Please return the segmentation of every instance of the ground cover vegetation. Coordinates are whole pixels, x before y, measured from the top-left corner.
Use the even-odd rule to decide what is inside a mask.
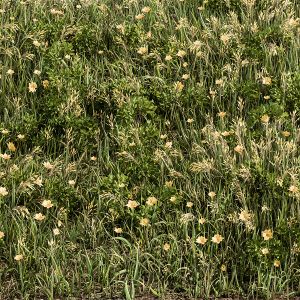
[[[0,7],[0,289],[0,299],[50,299],[87,296],[92,299],[133,298],[146,293],[161,298],[172,291],[191,298],[222,297],[230,296],[271,298],[275,295],[296,296],[300,291],[300,184],[299,121],[300,99],[300,5],[298,0],[96,0],[68,1],[40,0],[14,1],[2,0]]]

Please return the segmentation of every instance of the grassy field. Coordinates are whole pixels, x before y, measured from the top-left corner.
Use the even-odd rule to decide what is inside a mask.
[[[132,300],[142,295],[152,295],[160,299],[172,294],[182,295],[188,299],[215,297],[272,298],[282,295],[290,298],[300,295],[300,118],[300,0],[31,0],[19,1],[0,0],[0,299],[68,299],[72,297],[91,299],[121,299]]]

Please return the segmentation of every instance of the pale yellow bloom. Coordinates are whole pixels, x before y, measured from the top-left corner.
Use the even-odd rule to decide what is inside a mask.
[[[179,82],[176,82],[174,86],[175,86],[175,91],[180,93],[183,89],[184,88],[184,84],[182,82],[178,81]]]
[[[279,260],[275,260],[274,262],[274,266],[277,268],[279,268],[281,264]]]
[[[187,202],[186,206],[189,208],[190,208],[194,205],[193,202]]]
[[[24,256],[21,254],[16,255],[14,258],[17,262],[18,261],[23,260]]]
[[[42,214],[42,213],[38,213],[34,215],[34,219],[38,221],[41,221],[45,219],[45,215]]]
[[[144,18],[144,14],[139,14],[135,16],[135,18],[136,20],[140,20]]]
[[[270,118],[269,117],[267,114],[263,114],[265,115],[262,115],[261,120],[263,123],[268,123]]]
[[[172,196],[171,198],[170,196],[170,202],[174,202],[172,203],[176,202],[177,198],[176,196]]]
[[[119,234],[123,232],[123,229],[119,227],[117,228],[116,226],[114,229],[114,233],[115,232]]]
[[[8,69],[6,73],[9,75],[13,75],[15,73],[14,70],[10,69],[9,70]]]
[[[203,236],[199,236],[198,238],[197,236],[196,243],[203,245],[207,242],[207,238]]]
[[[47,80],[43,80],[42,83],[43,86],[46,90],[49,86],[49,81]]]
[[[265,239],[263,240],[268,240],[272,239],[273,235],[273,233],[271,229],[267,229],[262,232],[262,237]]]
[[[220,234],[217,234],[212,237],[212,242],[218,244],[224,239]]]
[[[272,81],[273,80],[269,77],[263,77],[262,80],[262,84],[265,85],[271,85]]]
[[[269,254],[269,249],[268,248],[264,248],[262,249],[261,250],[262,254],[266,255]]]
[[[187,80],[190,76],[189,74],[183,74],[182,77],[183,80]]]
[[[137,51],[138,54],[143,55],[147,54],[148,50],[148,48],[146,47],[140,47]]]
[[[53,205],[51,201],[52,200],[45,200],[42,202],[42,206],[48,209],[52,207],[53,207]]]
[[[60,234],[60,230],[58,228],[54,228],[53,231],[54,236],[55,235],[59,235]]]
[[[3,239],[5,235],[4,232],[0,231],[0,239]]]
[[[226,112],[222,111],[218,113],[218,115],[220,118],[224,118],[226,116]]]
[[[131,200],[130,199],[126,205],[127,207],[133,209],[139,206],[138,202]]]
[[[75,184],[75,180],[69,180],[68,183],[69,185],[74,186]]]
[[[223,85],[224,81],[223,79],[217,79],[215,82],[216,85]]]
[[[151,225],[150,224],[150,220],[147,218],[142,218],[140,221],[140,225],[145,226]]]
[[[49,162],[44,162],[43,165],[46,169],[51,170],[54,168],[54,165]]]
[[[9,142],[7,145],[8,149],[13,152],[17,151],[16,150],[16,148],[13,142]]]
[[[148,6],[144,7],[143,7],[141,11],[144,13],[149,13],[151,10],[152,9]]]
[[[281,132],[284,137],[289,137],[291,133],[288,131],[283,131]]]
[[[212,191],[208,193],[208,195],[210,198],[214,198],[216,195],[217,194],[213,191]]]
[[[172,60],[172,56],[170,55],[166,55],[165,60],[168,61]]]
[[[170,249],[170,244],[166,243],[163,245],[163,250],[165,251],[169,251]]]
[[[95,156],[91,156],[90,160],[95,161],[97,160],[97,157]]]
[[[293,185],[292,184],[289,188],[289,191],[292,193],[297,193],[299,189],[298,188],[297,186]]]
[[[193,123],[194,121],[194,119],[190,118],[188,120],[187,118],[187,123]]]
[[[243,153],[244,149],[244,147],[240,145],[237,145],[234,149],[234,151],[240,154]]]
[[[222,264],[221,266],[221,270],[222,272],[226,272],[227,270],[227,268],[225,264]]]
[[[0,154],[0,157],[4,159],[4,160],[8,160],[11,159],[11,155],[10,155],[6,153],[2,154]]]
[[[35,40],[34,39],[33,44],[34,46],[39,47],[41,44],[39,41]]]
[[[177,56],[183,58],[186,54],[187,53],[183,50],[179,50],[177,53]]]
[[[17,135],[18,139],[23,140],[25,137],[25,135],[21,134],[19,134]]]
[[[0,196],[4,196],[8,195],[8,192],[6,188],[4,187],[0,187]]]
[[[28,86],[29,92],[33,93],[36,92],[37,86],[38,85],[34,82],[30,82]]]
[[[174,181],[166,181],[165,184],[165,186],[170,188],[171,186],[172,188],[173,182]]]
[[[199,219],[199,223],[203,225],[206,221],[206,219],[202,217]]]
[[[146,201],[147,205],[152,206],[156,205],[158,201],[156,197],[150,196],[152,197],[148,197],[147,199],[147,203]]]
[[[170,149],[171,147],[172,149],[172,142],[170,141],[168,142],[166,142],[165,147]]]

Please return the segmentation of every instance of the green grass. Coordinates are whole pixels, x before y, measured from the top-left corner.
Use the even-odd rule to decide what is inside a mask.
[[[272,298],[279,295],[294,297],[300,294],[300,179],[299,126],[300,96],[300,7],[297,0],[213,0],[155,1],[68,0],[16,1],[1,0],[0,5],[0,295],[0,299],[62,298],[87,296],[102,299],[122,298],[131,300],[140,295],[151,294],[162,299],[171,293],[197,298],[238,296],[244,298]]]

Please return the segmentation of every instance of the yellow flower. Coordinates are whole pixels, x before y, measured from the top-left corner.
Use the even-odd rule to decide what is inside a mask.
[[[168,61],[172,60],[172,56],[170,55],[166,55],[165,60]]]
[[[42,213],[38,213],[34,215],[34,219],[38,221],[41,221],[45,219],[45,217]]]
[[[9,133],[9,130],[5,129],[4,129],[0,132],[5,135]]]
[[[131,200],[130,199],[126,205],[127,207],[133,209],[139,206],[138,202]]]
[[[181,82],[179,81],[175,83],[175,91],[180,93],[183,89],[184,88],[184,84]]]
[[[23,260],[24,256],[21,254],[16,255],[14,258],[17,262],[18,261]]]
[[[249,222],[251,220],[252,216],[248,211],[244,210],[242,210],[239,215],[239,219],[244,222]]]
[[[189,74],[183,74],[182,77],[183,80],[187,80],[190,76]]]
[[[212,242],[218,244],[224,239],[220,234],[217,234],[212,237]]]
[[[187,202],[186,206],[189,208],[191,208],[193,206],[193,202]]]
[[[277,268],[280,267],[281,264],[279,260],[275,260],[274,262],[274,266]]]
[[[54,165],[49,162],[44,162],[43,165],[46,169],[51,170],[54,168]]]
[[[33,93],[36,92],[37,86],[38,85],[34,82],[30,82],[28,86],[29,92]]]
[[[91,156],[90,160],[95,161],[97,160],[97,157],[95,156]]]
[[[166,243],[163,245],[164,252],[165,251],[169,251],[170,249],[170,244]]]
[[[187,123],[191,124],[192,123],[194,122],[194,119],[190,118],[188,120],[187,118]]]
[[[49,86],[49,81],[47,80],[43,80],[42,83],[43,86],[46,90]]]
[[[170,199],[170,201],[174,203],[174,201],[175,203],[177,199],[176,196],[172,196]]]
[[[4,232],[0,231],[0,239],[3,239],[5,235]]]
[[[227,270],[227,268],[225,264],[222,264],[221,266],[221,270],[222,272],[226,272]]]
[[[151,8],[147,6],[145,7],[143,7],[141,11],[144,13],[149,13],[151,10]]]
[[[147,54],[148,50],[148,48],[146,47],[140,47],[137,51],[138,54],[143,55]]]
[[[226,112],[222,111],[218,113],[218,115],[220,118],[224,118],[226,116]]]
[[[51,201],[52,200],[45,200],[42,202],[42,206],[48,209],[52,207],[53,207],[53,205]]]
[[[4,196],[8,195],[8,192],[6,188],[4,187],[0,187],[0,196]]]
[[[10,69],[7,71],[8,76],[9,75],[13,75],[15,73],[14,70]]]
[[[58,228],[54,228],[53,231],[54,236],[55,235],[59,235],[60,234],[60,230]]]
[[[33,43],[34,46],[38,47],[42,44],[36,40],[34,40]]]
[[[263,97],[265,100],[269,100],[271,98],[269,97],[271,96],[267,95]]]
[[[140,221],[140,225],[145,226],[151,225],[150,224],[150,220],[147,218],[142,218]]]
[[[271,229],[267,229],[262,232],[262,237],[265,239],[263,240],[268,240],[272,239],[273,235],[272,231]]]
[[[292,185],[289,187],[289,191],[292,193],[297,193],[298,191],[298,187],[294,185]]]
[[[262,249],[261,250],[262,254],[265,255],[269,254],[269,249],[268,248],[264,248]]]
[[[265,241],[267,241],[271,239],[273,237],[273,233],[271,229],[267,229],[265,230],[261,233],[261,234]]]
[[[269,77],[263,77],[262,80],[262,84],[265,85],[271,85],[272,81],[273,80]]]
[[[74,181],[76,180],[69,180],[68,183],[69,185],[74,186],[76,182]]]
[[[170,149],[171,147],[172,149],[172,142],[170,141],[168,142],[166,142],[165,147]]]
[[[173,181],[166,181],[165,184],[165,186],[169,188],[172,187],[173,183]]]
[[[231,136],[231,132],[225,131],[220,133],[222,134],[221,135],[225,137],[229,136],[230,134]]]
[[[210,198],[214,198],[216,195],[217,194],[213,191],[212,191],[208,193],[208,195]]]
[[[203,236],[199,236],[198,238],[197,236],[196,243],[203,245],[207,242],[207,238]]]
[[[183,58],[186,54],[187,53],[183,50],[179,50],[177,53],[177,56]]]
[[[289,137],[291,133],[288,131],[283,131],[281,132],[284,137]]]
[[[223,79],[217,79],[215,82],[216,85],[223,85],[224,81]]]
[[[139,14],[135,16],[135,18],[136,20],[140,20],[144,18],[144,14]]]
[[[16,148],[13,142],[9,142],[7,145],[9,150],[13,152],[17,151],[16,150]]]
[[[199,219],[199,223],[203,225],[206,221],[206,219],[202,217]]]
[[[21,134],[19,134],[17,135],[18,139],[23,140],[25,137],[25,135]]]
[[[240,145],[237,145],[234,149],[234,151],[240,154],[243,153],[244,149],[244,147]]]
[[[147,198],[147,203],[146,201],[147,205],[152,206],[156,205],[158,201],[157,198],[156,198],[152,196]]]
[[[0,154],[0,157],[4,159],[5,160],[9,160],[11,157],[12,156],[6,153],[2,154]]]
[[[120,228],[115,227],[114,229],[114,233],[115,232],[119,234],[123,232],[122,228],[118,227]]]
[[[270,118],[269,117],[266,113],[265,115],[264,115],[261,117],[261,121],[264,123],[268,123]]]

